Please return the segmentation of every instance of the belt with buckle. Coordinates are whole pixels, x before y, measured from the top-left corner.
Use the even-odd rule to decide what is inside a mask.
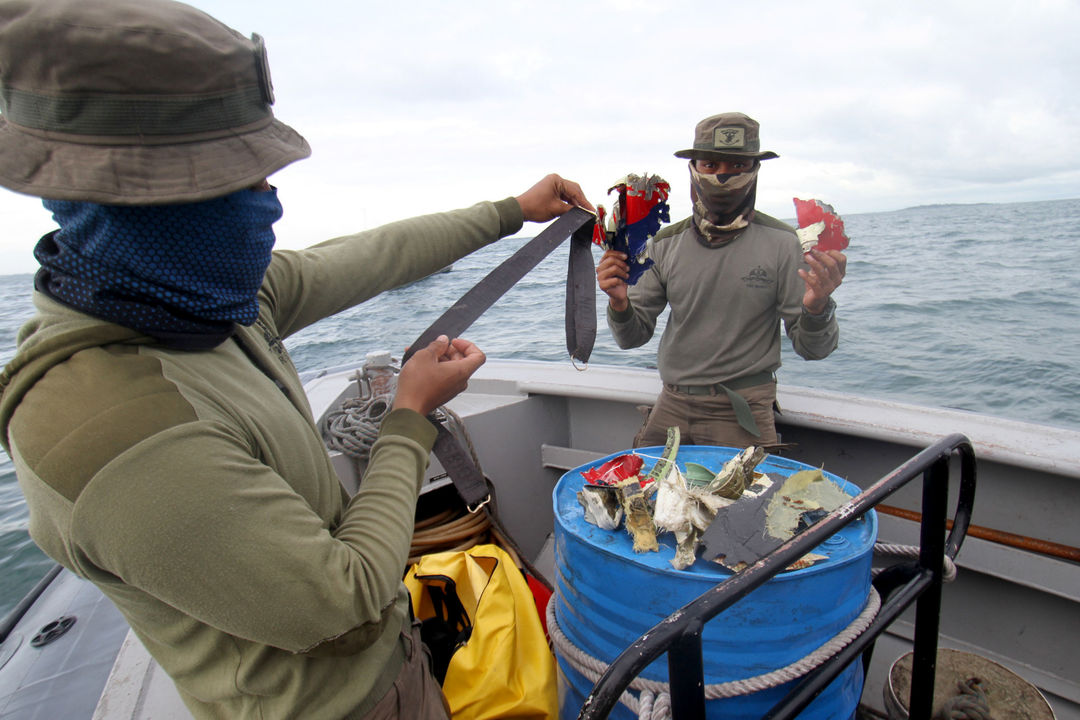
[[[762,371],[730,380],[723,383],[717,383],[706,385],[678,385],[665,383],[665,387],[674,392],[691,395],[704,395],[715,396],[723,394],[727,396],[733,406],[739,425],[756,437],[760,437],[760,432],[754,419],[748,403],[736,390],[769,383],[775,381],[772,371]]]

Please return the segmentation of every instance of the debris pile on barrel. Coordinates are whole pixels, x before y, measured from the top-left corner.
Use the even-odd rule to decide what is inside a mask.
[[[850,496],[818,470],[805,470],[786,476],[755,470],[767,455],[761,447],[750,446],[729,459],[717,471],[695,462],[678,463],[680,435],[678,427],[671,427],[663,452],[643,477],[646,458],[636,452],[621,455],[581,473],[586,482],[577,495],[587,521],[600,528],[614,531],[623,525],[632,538],[634,552],[659,551],[658,535],[672,533],[676,547],[671,563],[678,570],[686,569],[700,556],[738,572],[847,501]],[[825,556],[808,554],[787,569],[805,567]]]

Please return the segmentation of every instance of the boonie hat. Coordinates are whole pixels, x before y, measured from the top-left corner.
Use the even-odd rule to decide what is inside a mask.
[[[296,131],[275,119],[271,110],[274,99],[264,43],[257,34],[248,39],[196,8],[166,0],[0,0],[0,185],[15,191],[46,198],[126,205],[187,203],[215,198],[251,186],[287,164],[311,155],[309,145]]]
[[[693,148],[674,152],[675,157],[694,159],[720,159],[727,156],[750,157],[760,160],[771,159],[779,157],[775,152],[760,150],[759,123],[744,114],[736,112],[730,112],[711,116],[699,122],[696,127]]]

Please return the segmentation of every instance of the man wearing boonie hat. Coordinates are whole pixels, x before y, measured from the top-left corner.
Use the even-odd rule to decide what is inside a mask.
[[[189,710],[199,718],[446,718],[444,701],[410,620],[409,598],[403,584],[416,500],[437,430],[424,416],[459,393],[485,356],[469,341],[442,337],[415,354],[401,370],[393,411],[383,421],[360,492],[350,500],[338,481],[281,338],[386,290],[421,278],[533,221],[544,222],[586,200],[577,185],[551,174],[519,196],[447,213],[416,218],[294,252],[271,252],[281,205],[265,177],[310,153],[306,140],[272,115],[273,91],[262,38],[246,38],[193,7],[163,0],[0,0],[0,186],[41,197],[60,227],[36,244],[35,316],[19,332],[17,353],[0,377],[0,439],[11,457],[29,508],[31,537],[47,554],[73,572],[96,583],[120,609],[143,644],[174,681]]]
[[[628,268],[626,255],[608,250],[597,266],[598,284],[609,295],[607,322],[619,347],[636,348],[651,340],[659,314],[670,305],[671,311],[659,345],[657,363],[664,387],[634,441],[635,447],[665,444],[668,427],[679,426],[683,442],[740,447],[778,444],[774,421],[775,372],[781,364],[780,333],[781,321],[797,353],[808,360],[825,358],[836,348],[839,336],[832,293],[845,276],[846,257],[838,251],[803,253],[793,228],[754,209],[760,161],[778,157],[774,152],[760,150],[759,123],[742,113],[730,112],[708,117],[697,124],[693,146],[674,155],[689,160],[693,216],[662,230],[649,242],[648,253],[654,264],[633,286],[627,286]]]

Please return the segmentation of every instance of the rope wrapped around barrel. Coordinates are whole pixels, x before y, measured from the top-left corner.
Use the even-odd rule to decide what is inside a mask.
[[[877,542],[874,546],[874,554],[879,555],[886,555],[896,557],[905,557],[918,559],[921,551],[917,546]],[[955,562],[947,555],[943,555],[942,580],[947,583],[952,582],[956,579],[958,572]],[[872,573],[876,576],[880,569],[875,569]]]
[[[805,657],[782,668],[755,677],[705,686],[706,700],[736,697],[767,689],[798,679],[820,665],[848,645],[870,625],[880,608],[881,598],[872,586],[863,610],[849,625]],[[619,701],[637,715],[640,720],[666,720],[672,716],[668,684],[639,677],[631,681],[630,688],[639,692],[637,699],[629,692],[624,692]],[[597,681],[608,666],[579,648],[563,634],[555,616],[555,602],[550,602],[547,608],[547,626],[553,646],[573,668],[593,683]],[[884,543],[875,543],[874,550],[875,554],[918,558],[919,547]],[[952,582],[957,576],[957,567],[950,557],[945,556],[943,566],[943,582]],[[954,698],[958,712],[980,712],[975,700],[962,699]],[[947,720],[992,720],[988,714],[952,715],[941,716]]]
[[[824,662],[848,645],[869,626],[880,608],[881,600],[877,592],[871,587],[864,609],[848,626],[803,658],[776,670],[749,678],[704,686],[706,700],[736,697],[775,687],[799,678]],[[640,720],[663,720],[670,717],[669,684],[640,677],[632,681],[629,687],[640,692],[637,699],[627,691],[620,698],[620,702],[637,715]],[[546,617],[549,635],[555,648],[569,665],[594,684],[607,668],[607,664],[591,656],[579,648],[560,630],[555,614],[555,602],[549,602]]]

